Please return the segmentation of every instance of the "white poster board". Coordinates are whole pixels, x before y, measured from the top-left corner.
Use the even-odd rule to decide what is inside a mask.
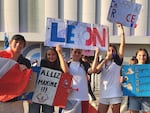
[[[45,104],[55,106],[65,107],[68,96],[68,92],[67,91],[70,87],[72,79],[72,76],[68,74],[65,74],[60,71],[43,67],[41,67],[38,80],[37,81],[36,87],[33,95],[32,101],[36,103]]]
[[[136,24],[141,8],[141,4],[138,4],[130,1],[124,0],[112,0],[109,10],[108,16],[107,19],[111,22],[116,23],[120,23],[124,25],[125,26],[130,27],[134,27],[134,29],[137,25]]]
[[[97,24],[91,24],[74,21],[59,19],[47,18],[46,36],[45,45],[46,46],[56,46],[58,43],[62,45],[63,47],[68,48],[76,48],[88,50],[95,50],[95,47],[99,47],[101,50],[105,50],[106,51],[108,47],[108,27]]]

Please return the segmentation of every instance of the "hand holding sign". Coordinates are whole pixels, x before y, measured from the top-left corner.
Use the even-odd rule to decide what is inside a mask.
[[[110,22],[117,23],[121,23],[125,26],[130,27],[134,27],[135,29],[136,25],[136,24],[138,17],[139,14],[141,9],[141,5],[136,3],[131,2],[126,0],[112,0],[109,10],[108,16],[107,18]]]
[[[32,100],[32,101],[37,103],[50,105],[54,106],[65,107],[68,95],[68,89],[70,89],[72,79],[72,75],[67,74],[63,73],[60,71],[43,67],[41,67],[38,80],[37,81],[36,90],[35,88],[34,94]]]
[[[107,50],[108,46],[108,28],[107,26],[92,24],[84,23],[76,21],[65,20],[59,19],[47,18],[46,36],[46,37],[44,45],[47,46],[52,46],[56,47],[56,46],[58,43],[62,45],[66,48],[75,48],[89,50],[95,50],[96,47],[98,47],[102,50]]]

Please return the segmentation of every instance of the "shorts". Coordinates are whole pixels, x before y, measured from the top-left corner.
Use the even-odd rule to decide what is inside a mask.
[[[116,104],[121,103],[122,97],[114,97],[112,98],[100,98],[99,102],[106,105]]]
[[[88,101],[82,101],[72,100],[68,100],[66,106],[63,110],[62,113],[87,113],[88,112],[88,108],[87,110],[89,103]]]
[[[123,96],[122,99],[120,110],[121,113],[123,113],[127,111],[128,111],[128,97],[127,96]]]
[[[150,112],[150,97],[129,97],[129,110],[140,111],[140,110],[146,112]]]

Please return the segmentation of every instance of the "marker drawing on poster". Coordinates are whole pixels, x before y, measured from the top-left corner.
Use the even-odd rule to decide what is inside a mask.
[[[137,23],[136,23],[141,10],[141,6],[142,8],[141,4],[136,3],[126,0],[112,0],[111,3],[108,14],[107,20],[114,23],[120,23],[124,25],[124,26],[131,27],[135,28],[137,25]]]
[[[127,96],[150,96],[150,73],[149,75],[150,71],[150,64],[144,64],[140,65],[123,65],[122,68],[122,75],[124,79],[123,83],[122,84],[123,94]]]

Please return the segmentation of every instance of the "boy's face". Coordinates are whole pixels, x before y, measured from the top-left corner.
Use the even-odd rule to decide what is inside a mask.
[[[21,52],[24,47],[24,42],[21,40],[12,40],[10,43],[10,49],[15,53],[21,53]]]
[[[73,62],[74,61],[79,61],[81,58],[82,54],[82,50],[80,49],[72,49],[71,54]]]

